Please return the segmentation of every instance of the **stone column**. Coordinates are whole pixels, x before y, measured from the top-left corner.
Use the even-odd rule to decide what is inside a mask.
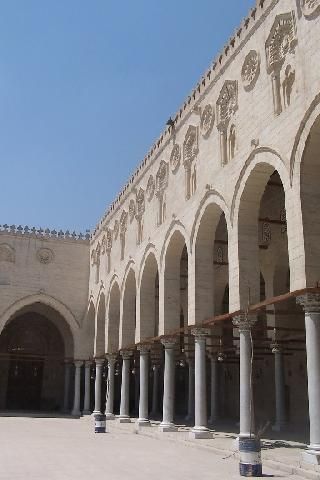
[[[150,426],[149,416],[148,411],[148,395],[149,373],[149,353],[150,345],[141,345],[137,347],[140,352],[140,385],[139,408],[139,417],[136,423],[141,426]]]
[[[159,412],[159,367],[156,363],[153,366],[153,381],[152,402],[152,406],[151,417],[157,417],[157,416]]]
[[[310,444],[307,449],[302,455],[304,461],[314,464],[320,464],[320,417],[319,413],[320,395],[320,294],[307,293],[306,295],[297,297],[297,303],[303,306],[305,314],[306,347],[307,359],[308,388],[309,408],[310,432]]]
[[[85,389],[84,402],[84,406],[83,415],[89,415],[91,414],[90,405],[90,380],[91,368],[92,362],[90,361],[85,361]]]
[[[173,424],[174,412],[175,386],[175,351],[176,337],[171,337],[162,339],[161,342],[164,346],[165,352],[164,375],[164,382],[163,405],[163,418],[162,422],[159,427],[160,431],[165,432],[170,432],[177,431],[177,427]]]
[[[104,359],[95,359],[96,370],[95,381],[95,399],[94,410],[93,414],[100,414],[101,412],[101,393],[102,373],[103,365],[104,363]]]
[[[210,415],[209,424],[213,426],[218,418],[218,366],[217,357],[216,353],[210,353],[210,371],[211,375],[210,396]]]
[[[132,355],[132,351],[123,351],[120,353],[123,359],[122,366],[121,393],[120,411],[119,420],[120,423],[131,423],[129,412],[130,390],[130,359]]]
[[[255,322],[255,319],[251,318],[247,318],[245,314],[234,317],[233,322],[234,326],[238,327],[240,340],[240,432],[239,437],[250,437],[254,436],[253,403],[252,397],[251,370],[252,351],[251,334],[251,329]]]
[[[275,379],[275,389],[276,411],[276,419],[275,423],[272,428],[275,431],[282,431],[286,424],[285,398],[285,379],[284,372],[283,353],[280,345],[276,343],[271,345],[272,351],[274,355]]]
[[[194,328],[191,332],[195,339],[195,425],[190,433],[190,436],[195,439],[212,438],[212,434],[207,427],[207,403],[206,380],[206,338],[209,334],[209,330],[202,328]]]
[[[195,365],[194,358],[189,357],[188,359],[187,357],[188,369],[188,411],[186,419],[187,422],[193,422],[194,420],[195,408]]]
[[[107,354],[108,370],[107,386],[106,393],[106,409],[105,413],[108,420],[114,419],[114,396],[115,380],[114,375],[115,377],[115,366],[117,355],[109,354],[108,356]]]
[[[79,416],[81,415],[80,408],[80,394],[81,374],[81,367],[84,363],[81,361],[76,361],[74,362],[75,368],[75,372],[74,393],[74,401],[73,405],[72,414],[74,416]]]
[[[64,387],[64,395],[63,412],[66,413],[70,411],[69,406],[70,389],[71,373],[72,364],[69,362],[65,362],[65,368]]]

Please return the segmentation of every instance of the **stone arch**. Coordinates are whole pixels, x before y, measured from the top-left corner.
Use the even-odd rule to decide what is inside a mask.
[[[190,248],[189,250],[184,230],[179,224],[174,229],[170,231],[164,246],[163,253],[163,263],[159,287],[160,306],[159,325],[160,334],[164,334],[180,327],[181,304],[180,291],[180,270],[182,255],[185,249],[188,260]]]
[[[100,357],[104,356],[105,352],[105,330],[106,308],[106,301],[104,292],[101,292],[98,298],[95,321],[95,326],[94,349],[94,357]]]
[[[140,276],[139,294],[139,301],[140,311],[138,329],[138,338],[140,339],[158,336],[159,332],[159,293],[157,283],[157,279],[159,283],[159,270],[158,263],[154,250],[149,249],[148,253],[142,264]]]
[[[92,299],[90,299],[87,309],[83,325],[81,336],[81,343],[84,347],[83,351],[86,358],[90,358],[94,355],[95,335],[95,329],[96,309],[94,303]]]
[[[190,240],[187,235],[186,230],[183,224],[178,220],[173,220],[170,225],[165,237],[163,246],[161,250],[160,257],[160,269],[162,270],[164,266],[165,253],[166,253],[169,244],[173,236],[176,232],[180,232],[180,233],[185,239],[185,244],[187,248],[188,254],[190,253]]]
[[[109,353],[118,352],[119,348],[119,336],[120,314],[120,289],[118,281],[115,275],[110,285],[108,300],[107,316],[106,329],[106,352]]]
[[[150,253],[152,253],[156,259],[158,264],[159,264],[158,255],[158,253],[154,244],[153,243],[149,243],[146,247],[142,257],[142,259],[140,263],[140,266],[137,278],[137,282],[138,286],[140,285],[141,281],[141,277],[145,267],[145,264],[146,260]]]
[[[136,275],[134,270],[131,266],[125,275],[124,282],[122,288],[122,292],[120,306],[120,336],[119,340],[121,349],[129,346],[135,343],[136,315]]]

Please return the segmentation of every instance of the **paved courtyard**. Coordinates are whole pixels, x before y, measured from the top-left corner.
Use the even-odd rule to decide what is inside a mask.
[[[186,480],[198,478],[202,480],[212,480],[224,478],[229,480],[241,478],[238,474],[238,461],[231,457],[227,458],[207,450],[190,446],[164,439],[152,438],[124,430],[112,428],[109,434],[94,434],[92,421],[88,418],[79,420],[59,418],[2,418],[0,420],[0,480],[89,480],[108,478],[110,480],[144,480],[148,479],[157,480]],[[270,469],[265,469],[265,474],[276,479],[281,478],[299,479],[300,477],[288,474],[275,474]]]

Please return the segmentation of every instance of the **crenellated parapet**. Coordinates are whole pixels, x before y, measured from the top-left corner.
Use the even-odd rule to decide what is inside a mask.
[[[19,226],[13,225],[4,224],[0,226],[0,234],[8,234],[13,235],[34,237],[41,238],[60,239],[72,241],[77,241],[85,243],[88,243],[90,239],[90,233],[87,229],[85,234],[81,233],[71,232],[69,230],[63,231],[50,230],[49,227],[45,229],[18,225]]]

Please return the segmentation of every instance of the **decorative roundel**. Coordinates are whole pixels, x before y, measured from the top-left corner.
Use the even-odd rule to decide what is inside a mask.
[[[179,168],[181,159],[181,149],[179,145],[177,144],[175,144],[172,149],[172,150],[170,158],[170,163],[171,169],[173,173],[177,172]]]
[[[136,212],[136,205],[134,200],[132,199],[131,198],[129,205],[129,215],[130,223],[132,222],[135,216]]]
[[[115,240],[117,239],[119,232],[119,221],[117,220],[115,220],[114,227],[114,236]]]
[[[154,178],[151,174],[148,180],[147,187],[147,195],[148,201],[151,201],[154,195],[155,189],[155,183]]]
[[[242,68],[241,75],[245,90],[248,90],[254,87],[260,73],[260,56],[258,52],[254,50],[251,50],[246,57]]]
[[[212,130],[214,124],[215,118],[214,110],[212,106],[213,105],[207,104],[209,105],[206,105],[201,115],[200,124],[200,129],[203,137],[205,137],[205,138],[209,136]]]
[[[48,264],[52,262],[54,259],[54,254],[52,250],[48,248],[39,248],[37,252],[37,257],[40,263],[44,264]]]

